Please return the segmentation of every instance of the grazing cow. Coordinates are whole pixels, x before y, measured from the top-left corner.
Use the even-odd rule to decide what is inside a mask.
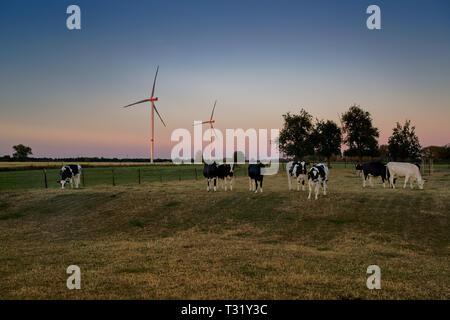
[[[380,176],[381,178],[383,183],[383,187],[385,187],[385,183],[389,178],[389,173],[387,169],[386,165],[379,161],[371,161],[373,162],[368,162],[364,163],[362,167],[363,173],[363,187],[367,186],[366,185],[366,181],[369,177],[369,181],[372,188],[373,184],[372,177],[376,177]]]
[[[216,191],[216,184],[218,172],[218,168],[216,163],[214,162],[211,164],[204,163],[203,175],[207,180],[207,190],[209,193],[210,189],[210,185],[212,179],[214,182],[214,191]]]
[[[288,179],[289,190],[293,190],[292,189],[291,177],[295,177],[297,181],[297,189],[299,192],[300,188],[300,181],[302,184],[302,189],[304,192],[305,188],[305,183],[307,175],[307,165],[310,163],[303,161],[299,162],[295,161],[292,161],[288,163],[286,167],[286,171]]]
[[[71,188],[73,188],[73,179],[75,179],[75,184],[77,189],[79,187],[79,183],[81,172],[82,169],[80,165],[76,164],[68,164],[70,165],[65,165],[61,168],[60,173],[60,181],[58,181],[61,185],[61,186],[63,190],[66,182],[70,182]]]
[[[312,198],[311,197],[312,189],[315,184],[315,198],[317,201],[320,188],[321,184],[323,188],[323,194],[326,195],[327,186],[328,172],[328,168],[326,164],[320,163],[315,165],[309,170],[308,175],[308,180],[309,192],[308,199]]]
[[[233,173],[234,168],[234,164],[228,165],[230,164],[222,164],[217,167],[217,177],[222,180],[222,188],[224,188],[226,192],[227,190],[227,181],[228,181],[230,185],[230,189],[232,192],[232,186],[234,171]]]
[[[265,167],[265,165],[261,163],[257,163],[259,164],[249,164],[248,168],[249,184],[249,191],[253,191],[254,190],[256,194],[258,190],[258,180],[260,183],[260,192],[263,192],[263,176],[261,173],[261,168]],[[254,180],[254,186],[255,188],[253,190],[253,181],[251,180]]]
[[[362,176],[363,174],[363,167],[362,165],[358,163],[355,167],[357,176]]]
[[[390,184],[392,188],[395,188],[395,179],[398,177],[405,177],[403,188],[407,188],[405,187],[409,179],[411,189],[413,189],[413,181],[416,180],[418,185],[421,190],[423,187],[425,180],[422,179],[419,167],[418,165],[410,163],[396,162],[390,162],[386,165],[388,169],[390,177],[389,178]]]

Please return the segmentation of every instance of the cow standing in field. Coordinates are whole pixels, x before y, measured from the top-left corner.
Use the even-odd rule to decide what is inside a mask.
[[[395,189],[395,179],[398,177],[405,177],[403,188],[406,188],[407,181],[410,181],[410,186],[413,190],[413,181],[416,180],[418,185],[420,189],[422,189],[425,181],[422,179],[419,167],[416,164],[399,162],[390,162],[386,165],[390,175],[389,179],[391,187]]]
[[[377,161],[373,161],[371,162],[367,162],[362,165],[363,177],[363,187],[367,186],[366,185],[366,180],[369,179],[369,184],[370,182],[371,187],[373,187],[373,182],[372,178],[380,176],[382,180],[383,184],[383,187],[385,187],[385,183],[389,178],[389,173],[387,168],[386,165],[381,162]]]
[[[215,162],[211,163],[213,164],[209,164],[205,163],[204,165],[203,174],[204,176],[207,180],[207,191],[209,192],[211,187],[210,185],[212,179],[214,182],[214,193],[216,190],[216,184],[218,172],[218,170],[217,166]]]
[[[70,165],[65,165],[61,168],[60,173],[60,179],[59,183],[60,183],[63,190],[66,182],[70,182],[71,188],[73,188],[73,180],[75,180],[75,184],[76,188],[79,188],[79,183],[81,172],[82,169],[80,165],[76,164],[68,164]]]
[[[291,177],[295,177],[297,181],[297,189],[299,192],[300,188],[300,181],[302,184],[302,189],[304,192],[305,188],[305,182],[307,179],[307,167],[308,163],[304,161],[299,162],[295,161],[292,161],[288,163],[286,167],[286,171],[288,179],[289,190],[292,190],[292,186]]]
[[[254,190],[256,194],[258,191],[258,180],[260,183],[260,192],[263,192],[263,176],[261,173],[261,168],[265,168],[265,165],[261,163],[257,163],[259,164],[249,164],[248,168],[249,184],[249,191],[253,191]],[[254,186],[253,183],[253,179],[254,181]]]
[[[309,192],[308,199],[310,199],[311,198],[312,188],[315,187],[315,198],[317,201],[320,188],[321,184],[323,188],[323,194],[326,195],[328,175],[328,168],[326,164],[320,163],[315,165],[309,170],[308,175],[308,182]]]
[[[222,188],[224,188],[226,192],[227,190],[227,183],[228,181],[230,185],[230,189],[232,192],[233,183],[233,179],[234,171],[233,173],[234,168],[234,164],[228,165],[230,164],[222,164],[217,167],[217,175],[218,179],[222,180]]]

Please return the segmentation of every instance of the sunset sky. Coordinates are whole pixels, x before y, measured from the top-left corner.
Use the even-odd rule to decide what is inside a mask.
[[[380,129],[380,144],[385,144],[397,121],[411,120],[423,146],[450,144],[450,1],[348,1],[277,1],[273,0],[183,1],[96,1],[20,1],[3,0],[0,12],[0,156],[12,153],[12,145],[21,143],[32,147],[34,156],[67,157],[71,156],[148,157],[150,132],[150,104],[142,104],[125,110],[121,106],[149,97],[156,66],[160,66],[156,94],[159,98],[158,108],[168,126],[156,121],[156,157],[169,157],[171,148],[177,143],[169,141],[172,131],[177,128],[192,129],[193,120],[208,120],[214,100],[218,100],[215,116],[217,129],[236,128],[282,128],[282,113],[297,112],[303,107],[316,117],[338,121],[337,113],[345,112],[351,104],[358,103],[372,114],[375,126]],[[70,31],[66,27],[66,7],[75,3],[81,7],[82,29]],[[366,26],[366,7],[376,3],[381,9],[381,30],[368,30]]]

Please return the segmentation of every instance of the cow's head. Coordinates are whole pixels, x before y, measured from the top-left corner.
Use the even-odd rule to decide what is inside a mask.
[[[419,188],[419,189],[423,189],[424,185],[424,183],[427,181],[425,180],[420,177],[417,181]]]
[[[319,176],[319,170],[317,168],[313,167],[312,167],[309,172],[308,175],[308,179],[315,181],[318,180]]]
[[[309,165],[309,162],[301,161],[300,164],[301,172],[302,174],[306,174],[307,172],[307,165]]]
[[[69,182],[72,177],[72,172],[69,167],[65,166],[63,166],[60,171],[60,180],[58,181],[57,182],[61,184],[62,189],[64,189],[64,186],[66,182]]]

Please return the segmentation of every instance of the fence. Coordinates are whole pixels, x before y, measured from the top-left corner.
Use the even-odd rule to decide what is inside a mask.
[[[103,185],[108,185],[112,186],[151,183],[162,183],[171,181],[198,180],[203,179],[203,166],[199,165],[151,165],[153,166],[131,167],[95,167],[83,168],[79,186],[88,187]],[[59,177],[59,169],[55,168],[47,169],[23,170],[0,171],[0,190],[25,189],[60,188]],[[423,171],[424,176],[445,171],[447,172],[450,167],[450,163],[434,162],[433,166],[435,170],[429,170],[428,163]],[[334,169],[342,169],[353,170],[355,167],[354,163],[346,162],[333,162],[330,166]],[[247,177],[247,165],[240,165],[235,168],[235,177]],[[279,174],[285,174],[286,163],[280,163]]]
[[[195,165],[151,165],[153,166],[133,167],[97,167],[83,168],[80,180],[80,187],[89,187],[103,185],[117,186],[120,185],[126,185],[175,181],[196,180],[203,179],[203,166]],[[22,170],[0,171],[0,190],[23,189],[60,188],[60,182],[59,169],[40,169],[36,170]],[[247,165],[242,165],[235,168],[235,176],[247,176]],[[66,187],[71,187],[67,183]]]

